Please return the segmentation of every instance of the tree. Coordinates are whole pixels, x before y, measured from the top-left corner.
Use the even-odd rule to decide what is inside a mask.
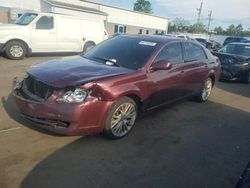
[[[176,25],[170,22],[168,24],[168,33],[176,32]]]
[[[207,29],[206,31],[206,26],[202,23],[198,23],[191,25],[188,30],[188,32],[193,33],[206,33]]]
[[[182,18],[175,18],[173,21],[175,27],[175,31],[182,32],[186,32],[190,24],[190,22]]]
[[[243,33],[243,28],[242,24],[240,24],[235,28],[236,31],[236,35],[241,36]]]
[[[232,24],[227,28],[226,33],[226,35],[233,36],[235,36],[237,32],[235,27],[234,24]]]
[[[134,7],[133,10],[146,13],[152,14],[153,12],[152,6],[150,2],[151,1],[145,0],[138,0],[134,3]]]
[[[219,27],[215,27],[214,30],[215,33],[216,31],[216,34],[221,35],[225,34],[224,33],[224,31],[222,27],[220,25]]]

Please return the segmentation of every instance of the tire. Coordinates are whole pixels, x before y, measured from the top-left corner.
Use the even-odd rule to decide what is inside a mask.
[[[248,84],[250,80],[250,72],[246,72],[242,77],[242,83]]]
[[[213,82],[210,76],[208,79],[207,77],[207,79],[203,85],[203,87],[201,91],[197,97],[196,96],[196,101],[201,102],[206,102],[208,99],[211,93],[213,85]]]
[[[83,53],[85,53],[96,45],[95,44],[94,42],[86,42],[83,48]]]
[[[135,101],[128,97],[124,97],[120,99],[119,99],[110,111],[105,123],[104,133],[108,138],[115,139],[119,139],[129,134],[131,131],[134,125],[137,118],[138,113],[137,108]]]
[[[7,43],[5,47],[5,52],[4,50],[6,57],[7,55],[7,58],[14,60],[18,60],[22,59],[26,56],[27,52],[27,50],[25,44],[19,41],[11,41]]]

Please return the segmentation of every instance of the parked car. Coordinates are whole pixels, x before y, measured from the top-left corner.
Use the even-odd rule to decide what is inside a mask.
[[[196,40],[201,43],[201,44],[207,48],[212,51],[216,51],[221,48],[221,45],[217,42],[209,40],[208,40],[201,38],[195,38],[195,40]]]
[[[237,42],[245,43],[246,42],[250,42],[249,39],[248,39],[244,37],[228,37],[224,40],[223,45],[224,46],[230,43]]]
[[[0,52],[4,52],[7,57],[11,59],[22,59],[27,55],[32,53],[65,52],[81,52],[85,51],[89,49],[95,45],[108,38],[105,29],[104,24],[102,20],[86,19],[81,18],[72,16],[48,13],[25,13],[17,20],[15,24],[0,24]]]
[[[13,94],[15,102],[21,113],[28,119],[35,123],[36,125],[54,132],[71,135],[94,134],[104,132],[108,136],[115,139],[120,138],[128,134],[134,125],[139,112],[147,111],[155,108],[184,98],[195,97],[198,101],[203,102],[207,101],[213,86],[220,73],[220,65],[217,58],[201,45],[194,42],[181,39],[158,36],[146,36],[138,35],[132,36],[120,35],[107,40],[88,51],[85,55],[64,58],[43,63],[32,66],[27,72],[27,76],[22,81],[15,84]]]
[[[223,80],[231,80],[240,81],[244,83],[249,83],[250,71],[250,43],[232,43],[228,44],[222,48],[217,52],[212,52],[215,56],[219,57],[221,64],[222,71],[221,74],[220,79]]]
[[[182,34],[164,34],[164,36],[172,37],[183,38],[181,39],[191,40],[191,39],[188,35]]]

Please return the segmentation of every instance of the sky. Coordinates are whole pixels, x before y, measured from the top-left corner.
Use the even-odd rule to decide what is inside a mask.
[[[148,0],[151,2],[153,9],[153,14],[156,15],[168,18],[171,22],[176,18],[183,18],[191,23],[197,22],[198,15],[198,11],[196,9],[200,7],[201,2],[203,2],[203,6],[201,16],[201,20],[206,26],[208,23],[208,17],[209,11],[212,11],[212,16],[211,29],[217,26],[222,26],[225,30],[229,25],[233,24],[235,25],[242,24],[245,30],[250,30],[250,0]],[[133,9],[133,5],[136,0],[91,0],[96,2],[110,5],[132,10]]]

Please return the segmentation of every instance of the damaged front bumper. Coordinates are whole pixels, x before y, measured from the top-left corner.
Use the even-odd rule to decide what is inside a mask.
[[[61,134],[68,135],[90,135],[100,133],[103,129],[106,118],[110,108],[114,102],[108,101],[99,101],[97,98],[89,96],[83,103],[61,103],[55,102],[58,96],[58,92],[53,92],[53,94],[44,101],[35,101],[22,95],[21,89],[22,87],[22,82],[18,81],[18,78],[14,78],[12,88],[13,86],[13,90],[12,94],[16,105],[19,110],[24,118],[28,119],[33,125],[49,131]]]

